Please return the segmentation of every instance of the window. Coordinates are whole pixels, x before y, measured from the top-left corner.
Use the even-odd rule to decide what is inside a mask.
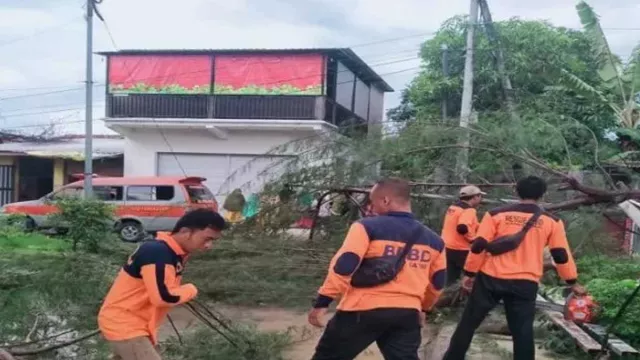
[[[119,201],[123,200],[123,186],[99,186],[93,188],[95,198],[104,201]]]
[[[174,186],[129,186],[127,190],[127,200],[132,201],[162,201],[173,200],[175,193]]]
[[[196,203],[200,201],[212,201],[215,199],[213,195],[207,187],[200,185],[186,185],[185,187],[189,196],[191,202]]]
[[[52,199],[58,199],[66,197],[79,197],[83,195],[83,188],[81,187],[69,187],[61,189],[60,190],[54,193],[49,197]]]

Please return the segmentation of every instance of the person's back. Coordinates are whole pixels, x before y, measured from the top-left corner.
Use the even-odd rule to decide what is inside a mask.
[[[312,360],[351,360],[375,341],[386,359],[418,360],[417,352],[420,344],[422,311],[429,311],[437,300],[446,282],[444,243],[438,235],[416,220],[411,212],[409,183],[399,179],[388,179],[377,183],[370,193],[372,217],[362,219],[352,225],[343,244],[331,261],[328,275],[319,290],[313,309],[309,315],[309,322],[316,327],[322,327],[321,318],[334,300],[340,299],[337,313],[331,320],[318,344]],[[370,270],[377,274],[381,262],[394,267],[386,281],[371,283]],[[402,258],[404,248],[407,252],[403,267],[395,268]],[[410,249],[405,247],[413,243]]]
[[[470,249],[471,243],[474,239],[479,225],[477,218],[476,207],[480,205],[482,198],[485,193],[475,186],[464,186],[459,193],[459,199],[447,209],[444,220],[442,230],[442,239],[445,241],[447,262],[447,280],[448,284],[453,284],[460,278]]]
[[[484,215],[464,268],[463,287],[471,293],[460,321],[453,335],[443,360],[463,360],[472,340],[475,331],[490,311],[502,300],[504,304],[508,325],[512,332],[514,360],[533,360],[535,356],[533,325],[535,318],[538,283],[542,275],[544,250],[547,245],[550,249],[560,277],[569,284],[575,284],[577,277],[577,270],[569,248],[562,220],[544,211],[539,207],[538,202],[546,192],[546,181],[533,175],[517,181],[516,190],[521,202],[491,210]],[[576,285],[574,292],[580,291]]]
[[[430,302],[439,294],[435,291],[425,295],[425,291],[434,279],[426,275],[433,272],[432,264],[444,263],[444,259],[438,259],[444,248],[444,243],[437,234],[416,220],[412,214],[401,212],[392,212],[387,214],[365,218],[352,225],[347,238],[355,243],[368,244],[362,260],[379,257],[398,256],[409,239],[413,236],[417,237],[415,243],[407,256],[405,265],[398,273],[394,281],[371,288],[360,288],[348,287],[342,297],[337,309],[345,311],[362,311],[388,307],[390,303],[396,308],[405,308],[421,310],[423,301]],[[330,265],[334,272],[329,274],[326,282],[319,290],[319,294],[334,294],[342,285],[343,277],[352,267],[348,260],[352,249],[345,248],[337,253]],[[438,282],[445,277],[445,272],[439,272],[434,282]]]
[[[521,244],[515,250],[499,255],[487,255],[483,258],[477,257],[472,257],[467,264],[467,269],[475,269],[477,266],[479,271],[487,275],[503,279],[512,279],[527,280],[538,282],[543,273],[543,263],[544,251],[547,246],[556,254],[556,258],[562,261],[559,265],[558,270],[561,277],[568,280],[575,279],[576,275],[574,271],[575,265],[571,256],[566,250],[567,245],[565,230],[561,219],[550,213],[543,212],[529,231],[525,234]],[[482,221],[493,226],[484,225],[477,235],[484,239],[496,239],[508,235],[514,234],[521,230],[526,222],[540,209],[537,204],[525,204],[519,203],[490,210]],[[480,260],[482,264],[478,267]]]

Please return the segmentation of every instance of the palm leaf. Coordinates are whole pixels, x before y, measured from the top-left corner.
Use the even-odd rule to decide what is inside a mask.
[[[629,102],[638,103],[638,97],[640,89],[640,43],[634,49],[627,65],[624,72],[624,81],[628,83],[630,87]]]
[[[580,1],[576,6],[579,17],[585,33],[589,37],[594,55],[599,65],[599,75],[606,84],[615,84],[619,89],[620,95],[625,102],[627,98],[626,94],[621,76],[622,70],[622,65],[619,58],[612,52],[599,22],[598,17],[591,6],[584,1]]]

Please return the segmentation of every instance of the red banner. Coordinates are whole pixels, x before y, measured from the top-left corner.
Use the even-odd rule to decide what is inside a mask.
[[[322,94],[323,74],[323,58],[321,54],[261,55],[245,54],[247,55],[219,55],[215,57],[215,77],[214,94],[251,94],[292,95],[318,95]]]
[[[109,89],[111,93],[162,93],[185,94],[206,94],[210,92],[212,62],[210,55],[181,55],[177,56],[169,55],[142,55],[138,56],[120,55],[114,55],[109,58]]]
[[[318,54],[264,55],[245,54],[241,55],[215,55],[215,77],[214,94],[317,95],[322,94],[323,74],[323,56]],[[109,58],[109,92],[114,93],[157,93],[180,94],[210,94],[212,63],[212,55],[114,55]]]

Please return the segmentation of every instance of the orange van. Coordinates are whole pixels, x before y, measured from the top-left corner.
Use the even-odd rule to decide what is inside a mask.
[[[122,240],[132,242],[139,241],[144,237],[146,232],[167,231],[172,230],[177,220],[189,210],[197,208],[210,208],[218,212],[218,204],[213,194],[203,183],[207,179],[200,177],[94,177],[92,180],[94,196],[99,199],[115,206],[115,216],[114,227]],[[4,214],[21,214],[27,216],[25,226],[28,229],[62,228],[59,224],[52,224],[49,220],[50,215],[58,211],[54,201],[58,198],[69,196],[83,196],[83,180],[68,184],[37,200],[19,202],[7,204],[3,207]]]

